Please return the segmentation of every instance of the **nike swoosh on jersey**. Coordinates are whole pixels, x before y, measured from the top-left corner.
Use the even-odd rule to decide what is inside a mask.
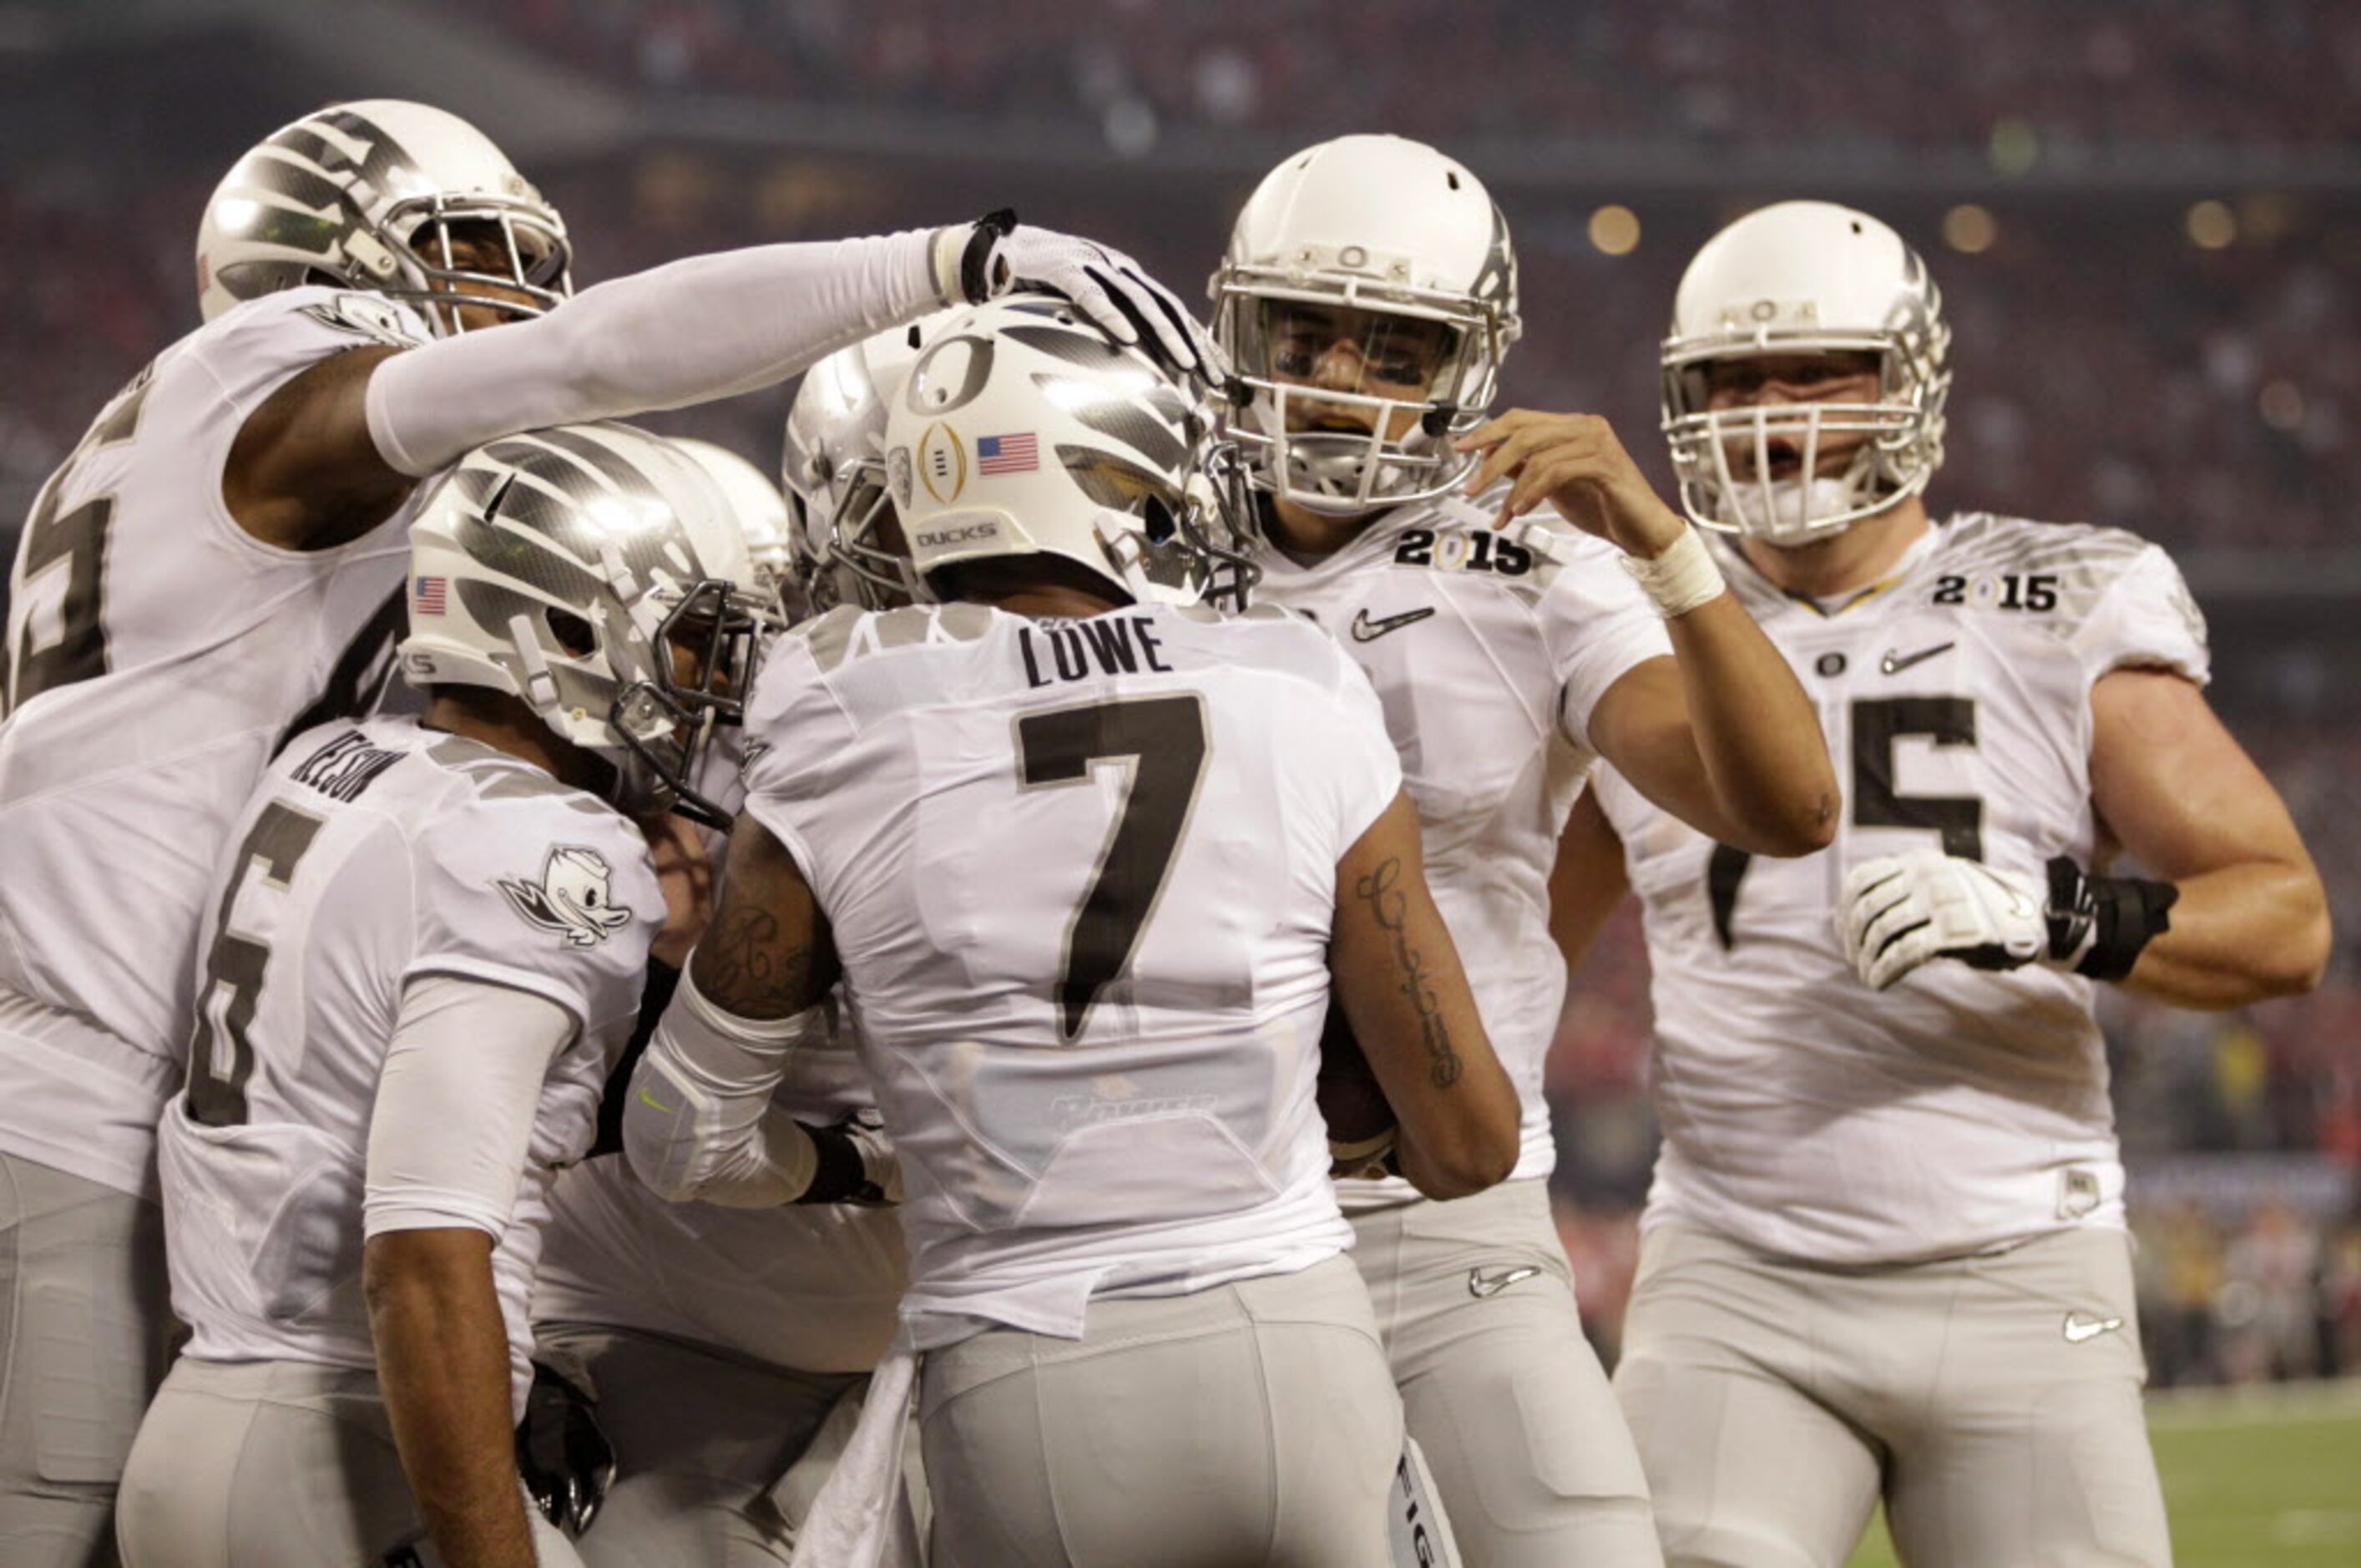
[[[1356,641],[1369,641],[1434,615],[1436,611],[1433,607],[1425,607],[1375,620],[1371,620],[1366,609],[1359,610],[1350,629]]]
[[[1470,1295],[1478,1299],[1488,1298],[1525,1279],[1536,1277],[1542,1272],[1537,1266],[1528,1266],[1490,1270],[1478,1267],[1469,1269],[1468,1288]]]
[[[2100,1318],[2078,1311],[2069,1311],[2063,1321],[2063,1335],[2069,1343],[2081,1343],[2124,1327],[2125,1319],[2119,1317]]]
[[[1881,674],[1894,674],[1951,649],[1956,645],[1954,641],[1948,641],[1907,655],[1900,655],[1890,650],[1884,653],[1880,663]]]

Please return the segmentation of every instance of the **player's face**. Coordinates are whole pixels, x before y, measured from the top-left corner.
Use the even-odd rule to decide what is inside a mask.
[[[1704,367],[1707,409],[1716,411],[1778,404],[1874,402],[1879,399],[1881,380],[1877,356],[1868,353],[1840,352],[1764,356],[1713,361]],[[1745,439],[1732,441],[1728,448],[1732,471],[1741,478],[1770,477],[1774,482],[1801,477],[1803,445],[1774,436],[1767,444],[1772,459],[1768,476],[1756,474],[1754,442]],[[1829,430],[1818,442],[1815,466],[1819,476],[1842,473],[1867,435],[1863,433]]]
[[[484,222],[459,222],[447,226],[447,263],[444,258],[445,241],[427,230],[415,241],[428,262],[482,276],[460,285],[443,279],[431,280],[437,292],[462,291],[473,297],[516,302],[527,315],[538,313],[542,304],[524,290],[497,281],[510,272],[511,261],[506,239],[497,225]],[[456,317],[463,331],[474,332],[521,318],[492,304],[473,303],[442,307]],[[526,257],[529,271],[536,258]],[[520,244],[529,243],[521,230]]]
[[[1393,400],[1411,405],[1425,402],[1456,350],[1458,333],[1443,323],[1389,313],[1301,302],[1278,301],[1265,302],[1265,331],[1270,378],[1282,383]],[[1333,431],[1367,435],[1377,415],[1369,407],[1290,398],[1287,401],[1287,426],[1290,432]],[[1421,414],[1413,405],[1389,411],[1386,438],[1397,441],[1406,437]]]

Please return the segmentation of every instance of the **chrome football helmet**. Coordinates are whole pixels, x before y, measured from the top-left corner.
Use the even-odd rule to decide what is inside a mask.
[[[1239,214],[1224,261],[1211,280],[1214,338],[1234,363],[1244,404],[1227,423],[1256,486],[1312,510],[1348,515],[1443,494],[1465,479],[1477,459],[1453,451],[1451,442],[1481,422],[1495,394],[1505,352],[1520,334],[1515,261],[1505,220],[1480,181],[1460,164],[1423,144],[1393,136],[1355,135],[1323,143],[1290,157],[1266,177]],[[1312,386],[1331,334],[1355,332],[1358,377],[1354,385]]]
[[[570,292],[571,247],[560,215],[479,130],[445,110],[401,100],[363,100],[316,110],[276,132],[244,156],[217,186],[206,205],[196,248],[200,308],[207,321],[246,300],[306,283],[329,282],[414,302],[441,334],[462,331],[458,306],[483,306],[513,316],[539,315]],[[455,251],[455,241],[498,235],[505,255],[498,270],[476,270]]]
[[[1795,544],[1838,531],[1924,489],[1942,460],[1949,336],[1938,290],[1920,256],[1887,225],[1862,213],[1824,202],[1789,202],[1765,207],[1735,221],[1708,242],[1683,275],[1661,357],[1663,423],[1686,514],[1701,526]],[[1758,400],[1719,409],[1708,406],[1714,368],[1735,360],[1853,353],[1874,356],[1880,387],[1872,401]],[[1859,444],[1841,473],[1820,474],[1822,444],[1831,438]],[[1797,466],[1793,477],[1772,477],[1781,459]]]
[[[675,438],[672,444],[693,458],[720,488],[743,535],[750,562],[750,587],[774,611],[783,608],[782,595],[788,583],[790,551],[787,502],[776,486],[751,461],[716,443],[692,438]]]
[[[611,802],[637,818],[667,809],[723,828],[729,817],[692,783],[717,727],[740,721],[763,630],[776,620],[754,588],[743,535],[725,497],[697,462],[664,438],[619,423],[553,427],[497,440],[465,455],[427,500],[411,529],[410,633],[400,648],[405,676],[413,686],[478,685],[518,697],[561,738],[601,757],[616,769]],[[693,674],[677,669],[675,653],[693,656]]]
[[[921,592],[906,548],[899,547],[899,522],[887,489],[884,451],[888,402],[898,395],[928,340],[959,312],[947,310],[873,335],[818,362],[807,372],[787,416],[782,476],[790,499],[791,569],[815,612],[850,603],[867,609],[891,609],[917,601]]]
[[[1116,345],[1064,301],[1016,293],[957,313],[934,333],[888,408],[884,440],[888,486],[925,598],[940,598],[931,574],[960,563],[990,557],[1049,554],[1076,563],[1129,601],[1184,604],[1242,596],[1252,575],[1231,508],[1224,505],[1215,481],[1219,454],[1211,410],[1199,382],[1175,378],[1140,347]]]

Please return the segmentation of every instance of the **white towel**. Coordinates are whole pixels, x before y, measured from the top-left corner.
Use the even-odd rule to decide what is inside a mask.
[[[903,1483],[902,1469],[919,1358],[904,1328],[872,1377],[859,1419],[839,1461],[815,1499],[797,1539],[790,1568],[922,1568],[921,1543]]]

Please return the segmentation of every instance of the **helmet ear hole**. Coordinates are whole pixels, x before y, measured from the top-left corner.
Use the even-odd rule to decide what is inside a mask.
[[[597,638],[591,623],[580,615],[555,608],[547,608],[544,612],[545,622],[554,640],[569,656],[585,658],[597,651]]]
[[[1161,545],[1171,540],[1178,532],[1178,522],[1171,509],[1160,497],[1152,495],[1143,499],[1142,514],[1145,534],[1150,543]]]

